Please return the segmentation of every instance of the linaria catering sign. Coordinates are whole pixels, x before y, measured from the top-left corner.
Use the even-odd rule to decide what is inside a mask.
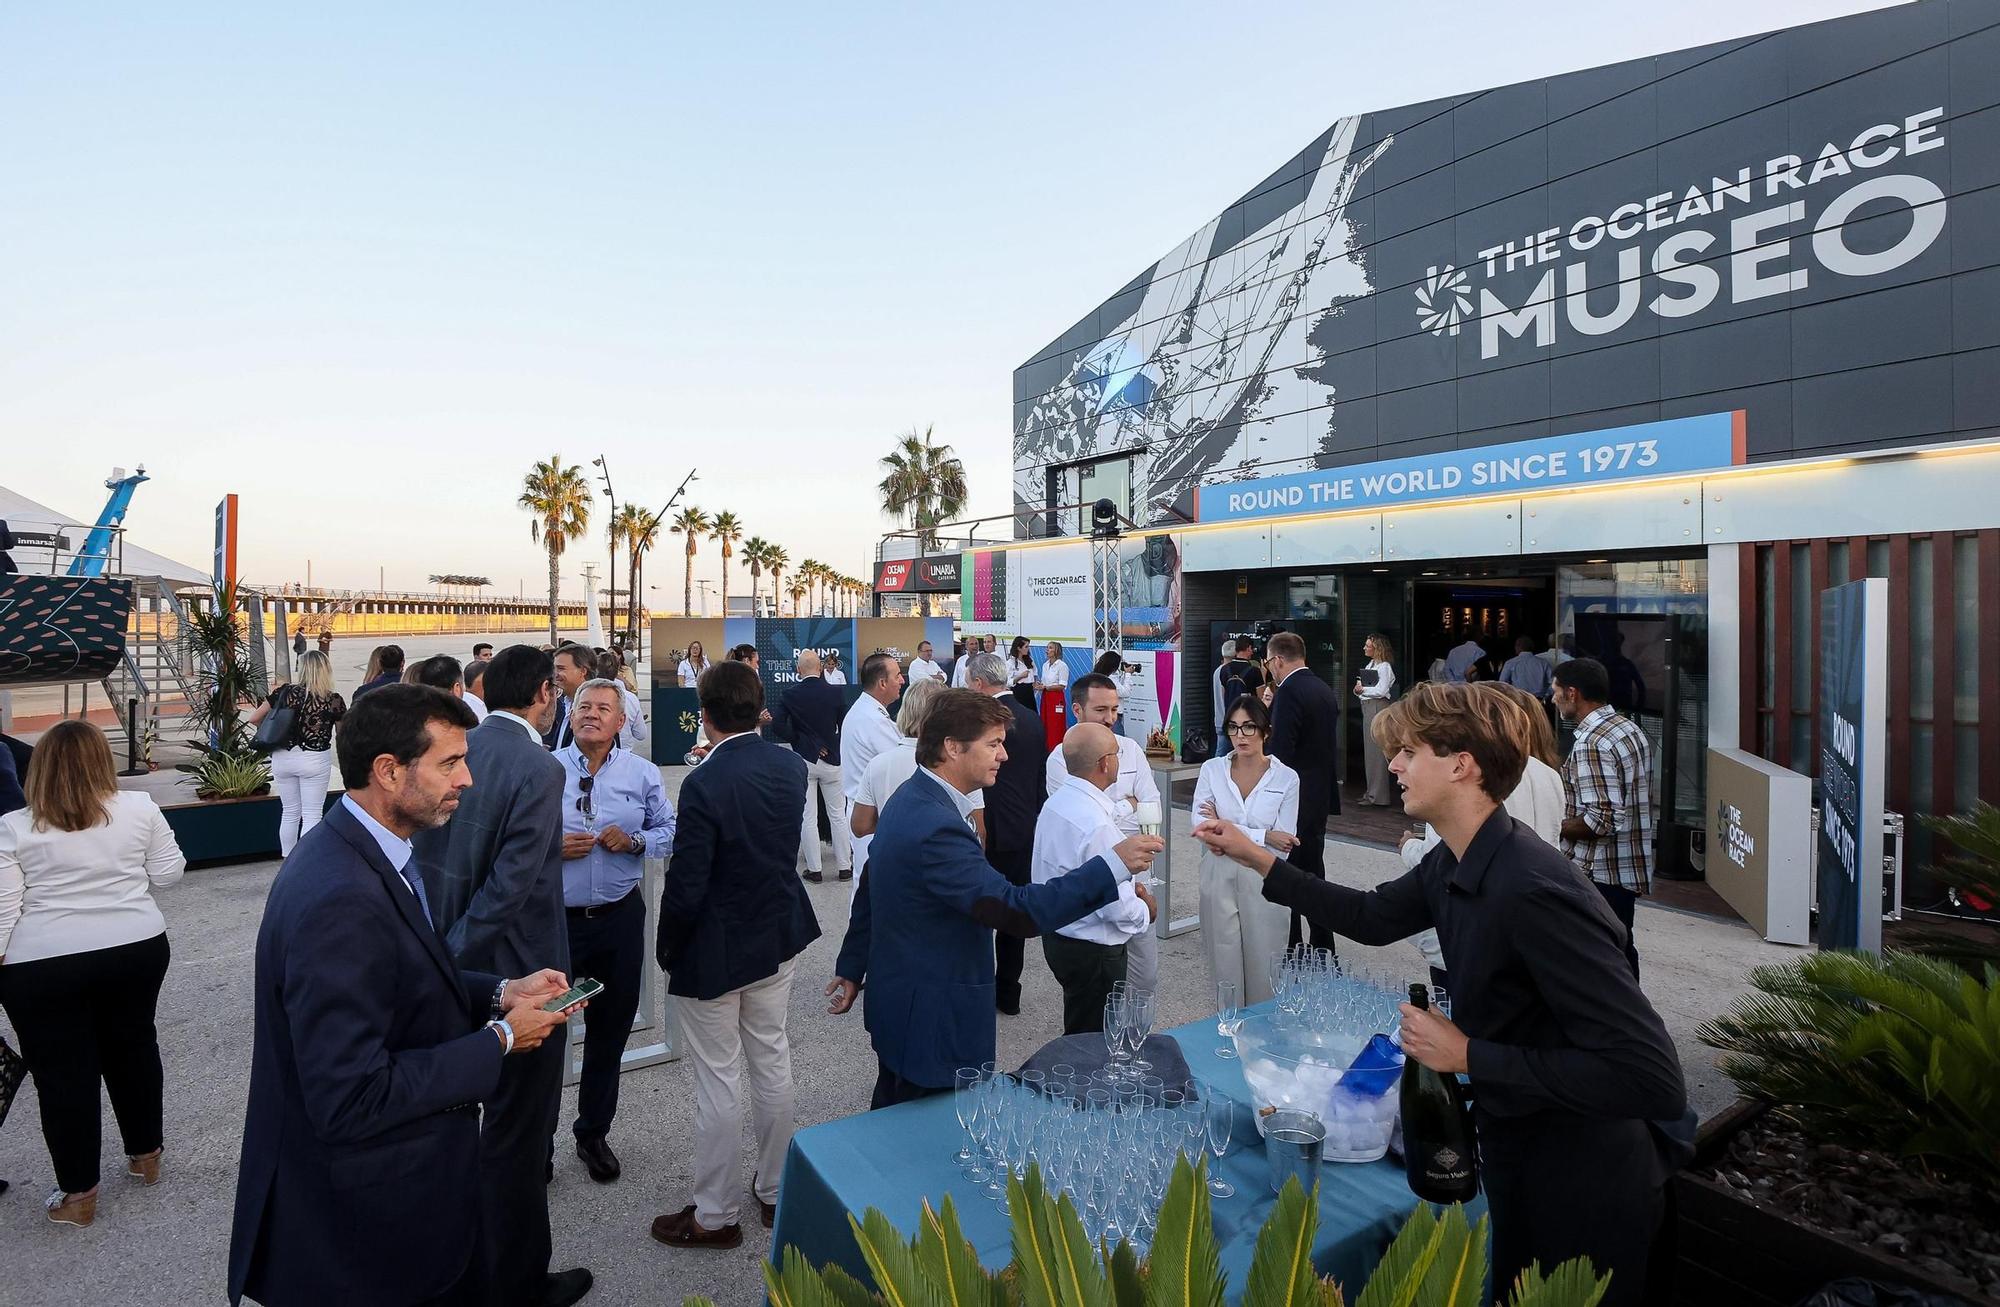
[[[1847,140],[1826,142],[1813,154],[1789,153],[1678,182],[1555,226],[1509,235],[1479,249],[1471,266],[1432,265],[1415,292],[1417,322],[1433,335],[1455,335],[1476,321],[1481,359],[1491,359],[1514,347],[1548,349],[1565,330],[1582,336],[1611,335],[1643,312],[1668,319],[1691,318],[1720,303],[1742,304],[1805,289],[1818,274],[1867,279],[1898,269],[1928,250],[1946,226],[1947,196],[1934,179],[1898,166],[1945,145],[1943,106],[1934,106],[1896,120],[1874,123]],[[1892,235],[1856,240],[1848,224],[1897,211],[1904,216]],[[1513,293],[1490,284],[1505,274],[1543,268],[1539,277]],[[1728,217],[1720,232],[1713,221],[1693,229],[1689,223]]]

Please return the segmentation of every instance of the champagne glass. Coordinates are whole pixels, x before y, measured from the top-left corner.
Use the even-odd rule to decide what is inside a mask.
[[[1106,1073],[1115,1083],[1123,1078],[1123,1055],[1125,1016],[1125,1002],[1122,995],[1115,993],[1106,1000],[1103,1016],[1102,1034],[1107,1050]]]
[[[1235,1033],[1239,1019],[1239,996],[1237,983],[1232,981],[1217,982],[1216,990],[1218,1034],[1224,1042],[1214,1050],[1217,1057],[1225,1059],[1235,1059],[1237,1055],[1230,1041]]]
[[[954,1101],[959,1123],[967,1136],[967,1144],[959,1149],[955,1159],[961,1169],[969,1167],[975,1159],[969,1145],[974,1132],[973,1125],[979,1110],[978,1092],[980,1083],[980,1076],[977,1067],[962,1067],[955,1072]]]
[[[1138,803],[1134,816],[1140,833],[1149,836],[1159,837],[1163,823],[1163,805],[1159,800]]]
[[[1214,1161],[1207,1184],[1210,1195],[1216,1198],[1226,1198],[1234,1195],[1236,1189],[1221,1177],[1220,1164],[1228,1150],[1231,1139],[1233,1120],[1233,1100],[1219,1093],[1211,1093],[1207,1101],[1205,1127],[1206,1140]]]
[[[1155,1010],[1154,996],[1150,993],[1130,992],[1127,996],[1125,1007],[1125,1027],[1131,1050],[1131,1067],[1141,1073],[1154,1070],[1153,1064],[1140,1055],[1145,1041],[1149,1036],[1153,1027]]]

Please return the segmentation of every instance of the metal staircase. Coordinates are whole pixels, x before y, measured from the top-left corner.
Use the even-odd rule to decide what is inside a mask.
[[[193,693],[191,669],[187,666],[179,638],[189,614],[171,585],[157,577],[121,578],[133,589],[133,603],[125,650],[119,664],[101,683],[118,712],[118,725],[108,732],[119,751],[127,747],[127,704],[137,699],[141,735],[150,733],[156,741],[167,737],[181,723]]]

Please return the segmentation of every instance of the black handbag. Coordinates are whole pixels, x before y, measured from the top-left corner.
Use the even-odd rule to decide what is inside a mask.
[[[24,1058],[9,1045],[4,1037],[0,1037],[0,1124],[4,1124],[12,1103],[27,1074],[27,1065]]]
[[[280,690],[283,700],[277,695],[273,696],[270,710],[259,724],[252,741],[252,747],[259,752],[268,753],[292,746],[297,728],[297,712],[290,702],[291,696]]]

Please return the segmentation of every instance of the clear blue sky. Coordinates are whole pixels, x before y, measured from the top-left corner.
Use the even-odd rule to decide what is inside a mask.
[[[875,463],[897,430],[929,424],[966,459],[976,512],[1007,511],[1011,368],[1341,116],[1875,7],[1827,0],[1687,0],[1674,6],[1405,4],[800,5],[58,4],[0,6],[0,483],[72,513],[93,516],[112,464],[149,466],[129,524],[143,544],[201,564],[219,494],[243,495],[242,572],[259,583],[303,579],[308,557],[321,584],[420,588],[431,571],[485,572],[506,590],[545,588],[545,566],[512,499],[534,458],[610,456],[620,493],[658,505],[695,464],[694,503],[737,511],[750,530],[858,575],[883,524],[874,506]],[[672,542],[648,576],[677,605],[680,567]]]

